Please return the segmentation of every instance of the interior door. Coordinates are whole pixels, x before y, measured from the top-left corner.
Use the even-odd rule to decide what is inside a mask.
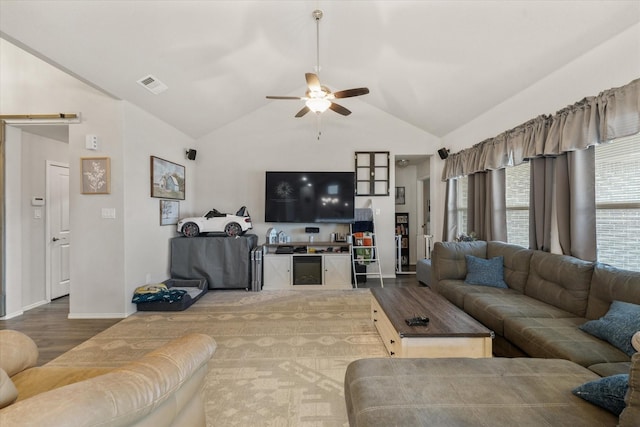
[[[50,298],[53,299],[70,294],[70,278],[69,269],[71,242],[71,232],[69,222],[69,169],[68,165],[48,163],[47,168],[47,182],[48,188],[47,207],[49,230],[48,236]]]

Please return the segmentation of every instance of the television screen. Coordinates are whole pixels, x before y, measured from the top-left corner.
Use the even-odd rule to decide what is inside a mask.
[[[286,172],[266,171],[265,209],[265,222],[312,223],[322,222],[329,223],[347,223],[354,222],[355,172]]]

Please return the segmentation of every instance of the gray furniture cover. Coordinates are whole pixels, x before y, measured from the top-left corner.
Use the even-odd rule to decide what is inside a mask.
[[[234,237],[218,236],[176,237],[171,240],[171,261],[170,274],[173,279],[192,279],[203,278],[207,280],[209,289],[249,288],[251,284],[250,251],[257,245],[258,237],[252,234],[247,234],[243,236]]]

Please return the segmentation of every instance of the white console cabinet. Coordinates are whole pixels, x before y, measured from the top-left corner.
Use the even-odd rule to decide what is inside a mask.
[[[275,253],[282,245],[267,245],[263,259],[263,290],[278,289],[351,289],[351,257],[348,243],[315,243],[311,244],[299,243],[289,244],[296,250],[292,253]]]

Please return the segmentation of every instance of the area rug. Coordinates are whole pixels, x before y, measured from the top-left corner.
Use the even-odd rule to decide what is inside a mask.
[[[370,291],[366,289],[351,290],[239,291],[210,291],[185,312],[138,312],[52,361],[47,365],[66,366],[117,366],[140,357],[170,340],[189,332],[200,332],[212,336],[217,344],[205,388],[205,403],[208,426],[315,426],[348,426],[344,397],[343,384],[346,367],[353,360],[372,357],[386,357],[385,349],[370,319]]]

